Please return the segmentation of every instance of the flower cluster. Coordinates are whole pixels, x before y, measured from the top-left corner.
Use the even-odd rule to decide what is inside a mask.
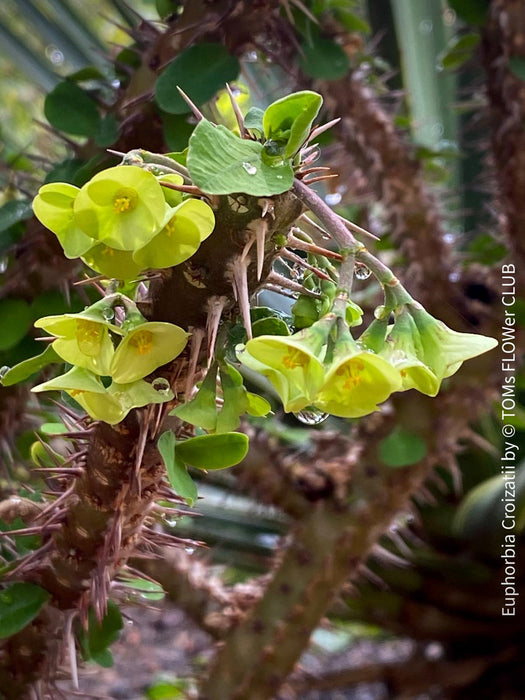
[[[486,352],[498,344],[495,339],[479,335],[453,331],[430,315],[415,301],[401,305],[397,310],[394,324],[390,327],[385,319],[374,321],[357,342],[352,337],[346,320],[339,314],[329,313],[309,327],[287,337],[264,335],[249,340],[245,346],[238,346],[237,355],[242,364],[266,377],[275,388],[287,412],[297,412],[309,406],[339,417],[354,418],[373,413],[392,393],[413,388],[432,397],[438,393],[442,380],[456,372],[464,361]]]
[[[181,193],[163,187],[153,173],[134,165],[120,165],[99,172],[81,188],[65,183],[50,183],[41,187],[33,203],[34,212],[38,219],[57,236],[68,258],[79,257],[94,270],[109,277],[126,280],[134,279],[145,268],[164,268],[177,265],[192,256],[214,228],[214,213],[205,202],[195,199],[183,199]],[[180,175],[163,175],[161,180],[181,185],[183,179]]]
[[[56,338],[52,344],[55,351],[62,359],[74,366],[67,373],[32,388],[36,392],[59,389],[65,391],[81,405],[92,418],[112,424],[120,422],[131,409],[151,403],[161,403],[171,399],[173,395],[166,380],[159,380],[151,384],[143,380],[156,369],[177,357],[186,346],[188,334],[178,326],[163,322],[147,322],[132,302],[121,295],[103,299],[77,314],[66,314],[41,318],[34,324]],[[113,323],[115,305],[125,306],[127,312],[125,322],[120,325]],[[109,386],[105,386],[101,377],[111,378]]]

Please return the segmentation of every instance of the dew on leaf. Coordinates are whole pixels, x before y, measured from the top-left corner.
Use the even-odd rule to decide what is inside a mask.
[[[9,262],[8,257],[3,257],[1,258],[0,259],[0,274],[4,273],[7,270]]]
[[[0,379],[2,379],[7,373],[10,369],[10,367],[6,365],[5,365],[0,368]]]
[[[107,307],[103,309],[102,314],[105,320],[108,321],[112,321],[115,317],[115,312],[113,308],[111,307]]]
[[[325,421],[329,416],[329,414],[313,408],[309,409],[305,409],[293,414],[297,420],[301,422],[306,425],[317,425]]]
[[[384,318],[385,316],[386,311],[386,307],[384,305],[380,305],[375,308],[373,314],[375,319],[380,320]]]
[[[152,383],[153,388],[160,394],[167,395],[170,391],[170,383],[164,378],[160,377],[155,379]]]
[[[243,162],[242,165],[243,169],[250,175],[255,175],[257,172],[257,168],[252,164],[247,162]]]

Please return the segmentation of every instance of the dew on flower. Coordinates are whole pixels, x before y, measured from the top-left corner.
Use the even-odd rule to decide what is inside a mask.
[[[357,263],[355,267],[354,273],[356,278],[360,280],[365,280],[369,278],[371,274],[371,270],[363,264]]]
[[[323,422],[328,418],[330,414],[319,410],[314,408],[307,408],[293,414],[297,420],[306,425],[317,425]]]
[[[152,386],[157,392],[161,394],[166,395],[170,393],[170,384],[165,378],[159,377],[152,382]]]
[[[139,330],[133,334],[129,341],[129,345],[136,349],[138,354],[143,355],[148,353],[151,351],[153,338],[153,333],[147,330]]]
[[[84,354],[90,357],[95,357],[99,354],[102,341],[102,337],[104,330],[101,324],[88,320],[78,318],[76,328],[76,337],[79,349]]]

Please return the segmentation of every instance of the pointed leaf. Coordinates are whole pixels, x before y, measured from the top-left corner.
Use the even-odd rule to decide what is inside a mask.
[[[186,466],[183,461],[176,456],[175,452],[176,440],[174,434],[170,431],[165,431],[159,438],[157,445],[160,454],[165,464],[170,484],[176,493],[186,500],[187,504],[191,506],[196,502],[198,495],[196,485],[188,474]]]

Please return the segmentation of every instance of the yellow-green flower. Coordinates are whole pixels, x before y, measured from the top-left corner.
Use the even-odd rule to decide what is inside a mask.
[[[422,393],[431,396],[437,395],[441,381],[431,369],[417,357],[423,355],[419,333],[414,321],[410,314],[403,310],[397,317],[395,322],[381,348],[379,355],[391,363],[399,372],[401,379],[401,392],[413,388]]]
[[[82,260],[90,267],[96,271],[108,277],[123,280],[130,280],[135,279],[144,268],[134,261],[132,251],[117,250],[108,246],[103,243],[98,243],[82,255]]]
[[[94,374],[83,368],[75,367],[65,374],[43,383],[33,388],[33,392],[40,392],[54,390],[61,390],[66,392],[86,411],[91,418],[113,425],[122,421],[131,410],[149,404],[163,403],[172,399],[174,393],[168,388],[156,389],[154,385],[142,380],[127,384],[112,383],[109,388],[105,388],[100,379]]]
[[[471,359],[492,349],[498,344],[496,339],[484,335],[457,332],[450,329],[442,322],[434,319],[417,301],[406,305],[400,315],[404,313],[409,314],[414,329],[416,357],[436,375],[439,381],[454,374],[465,360]]]
[[[153,174],[136,166],[117,166],[100,172],[81,188],[74,203],[75,221],[87,235],[114,249],[132,251],[144,246],[161,230],[167,206],[161,186]]]
[[[181,328],[173,324],[153,321],[140,324],[127,332],[114,354],[109,373],[115,382],[122,384],[133,382],[146,376],[159,367],[171,361],[180,354],[186,345],[189,334]]]
[[[331,314],[324,317],[309,327],[291,336],[277,336],[263,335],[249,340],[245,347],[239,346],[237,352],[239,360],[248,367],[267,377],[281,398],[285,411],[299,411],[312,403],[324,381],[324,372],[322,358],[327,340],[335,321],[335,315]]]
[[[173,209],[168,209],[164,225],[159,233],[144,246],[136,251],[133,255],[133,260],[143,268],[153,268],[157,269],[175,266],[186,260],[195,253],[204,239],[208,237],[213,230],[215,222],[213,211],[204,201],[189,198]]]
[[[74,203],[79,192],[79,188],[67,183],[49,183],[41,187],[33,202],[33,210],[39,221],[56,235],[67,258],[75,258],[80,256],[93,246],[95,241],[80,229],[74,217]]]
[[[359,346],[350,335],[349,331],[345,328],[336,341],[331,362],[326,365],[325,381],[313,401],[314,406],[330,414],[342,417],[353,418],[367,415],[379,409],[378,405],[386,400],[392,393],[401,389],[400,373],[387,361],[374,353]]]
[[[109,395],[106,389],[98,377],[84,368],[75,367],[65,374],[36,386],[31,391],[40,392],[54,390],[63,390],[70,396],[95,420],[100,420],[110,424],[115,424],[121,421],[128,411],[124,409],[119,400]]]
[[[111,362],[114,354],[114,347],[109,331],[122,335],[120,328],[108,322],[104,315],[111,308],[106,300],[102,300],[78,314],[66,314],[43,317],[35,322],[35,327],[43,329],[57,338],[52,345],[57,354],[67,362],[76,366],[90,370],[99,375],[109,375]]]

